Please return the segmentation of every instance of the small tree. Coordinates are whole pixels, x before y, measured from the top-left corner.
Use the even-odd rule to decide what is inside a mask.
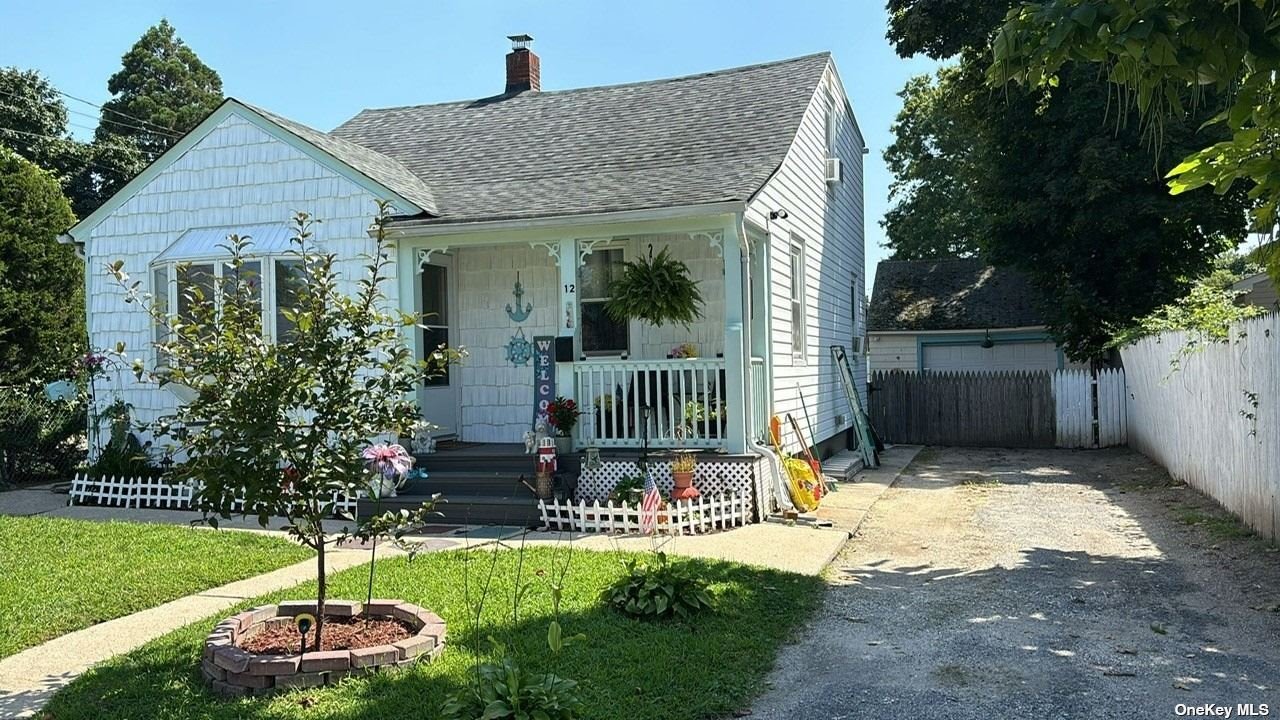
[[[219,302],[196,287],[182,288],[189,311],[183,317],[170,317],[147,294],[141,294],[116,261],[108,270],[127,288],[127,302],[142,302],[156,321],[168,327],[168,339],[156,346],[163,363],[149,372],[135,361],[135,372],[160,384],[175,383],[190,389],[193,399],[181,405],[175,416],[158,420],[151,429],[159,437],[168,438],[187,459],[169,471],[172,481],[196,480],[199,488],[194,500],[210,526],[234,514],[255,515],[264,527],[274,514],[288,518],[287,532],[317,553],[317,650],[320,646],[326,595],[326,546],[336,541],[325,525],[334,516],[337,495],[368,491],[374,476],[367,471],[361,451],[377,436],[406,434],[419,417],[413,394],[421,382],[457,356],[451,351],[436,351],[428,361],[417,361],[403,334],[418,323],[412,315],[387,309],[383,285],[388,279],[387,203],[380,203],[374,223],[376,247],[352,295],[341,291],[336,254],[318,252],[312,243],[311,217],[298,212],[293,252],[300,264],[292,307],[281,312],[297,329],[277,343],[262,336],[260,285],[244,263],[253,240],[230,235]]]

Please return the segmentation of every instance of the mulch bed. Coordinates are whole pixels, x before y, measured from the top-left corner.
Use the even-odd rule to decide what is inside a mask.
[[[416,634],[416,629],[398,620],[389,618],[358,618],[325,618],[321,650],[344,650],[364,648],[393,643]],[[239,643],[241,648],[254,654],[297,654],[300,650],[299,634],[293,626],[280,627],[267,627],[245,638]],[[313,649],[314,636],[314,631],[307,634],[308,651]]]

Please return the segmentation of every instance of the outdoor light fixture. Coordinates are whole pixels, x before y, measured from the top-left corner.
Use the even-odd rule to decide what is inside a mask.
[[[777,220],[782,219],[784,220],[788,218],[788,212],[784,209],[779,208],[770,212],[768,217],[772,220]]]
[[[987,329],[985,337],[980,346],[984,349],[990,349],[994,346],[994,342],[990,335],[990,331]]]

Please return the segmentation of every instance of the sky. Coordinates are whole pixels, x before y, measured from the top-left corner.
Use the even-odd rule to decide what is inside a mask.
[[[0,2],[0,65],[40,70],[61,91],[99,105],[108,99],[107,78],[120,67],[120,58],[147,28],[166,17],[180,36],[223,80],[224,92],[316,128],[328,131],[363,108],[418,104],[485,97],[503,91],[506,35],[528,33],[541,60],[542,86],[547,90],[631,82],[683,75],[828,51],[832,52],[868,148],[864,181],[868,286],[877,262],[885,256],[880,220],[886,209],[890,178],[882,158],[900,102],[896,94],[911,76],[929,72],[937,66],[926,58],[898,59],[885,37],[887,19],[882,0],[675,2],[664,0],[636,3],[577,0],[366,2],[271,0],[69,2],[64,0],[21,1]],[[96,123],[97,109],[68,99],[71,116],[74,134],[87,139]]]

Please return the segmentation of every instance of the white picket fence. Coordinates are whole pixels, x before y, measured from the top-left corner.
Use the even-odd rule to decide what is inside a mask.
[[[1095,373],[1082,369],[1056,371],[1051,379],[1054,399],[1056,446],[1066,448],[1086,448],[1119,446],[1127,443],[1126,390],[1124,369],[1101,369]]]
[[[69,494],[71,504],[93,504],[126,508],[192,509],[196,486],[193,482],[173,484],[157,478],[127,477],[94,477],[79,473],[74,476]],[[337,512],[352,516],[356,513],[358,498],[335,492],[332,498]],[[243,499],[237,499],[234,504],[235,511],[245,510]]]
[[[751,522],[752,510],[750,499],[740,494],[723,494],[714,497],[702,496],[693,499],[674,501],[658,511],[657,532],[672,534],[695,534],[745,525]],[[580,501],[576,502],[538,501],[542,524],[548,528],[578,532],[634,533],[641,532],[641,512],[638,506],[610,501],[605,503]]]
[[[1170,474],[1212,497],[1266,538],[1280,538],[1280,314],[1272,314],[1233,325],[1229,343],[1212,345],[1177,360],[1176,371],[1171,363],[1189,339],[1186,333],[1172,332],[1149,338],[1121,351],[1128,374],[1128,430],[1130,446],[1166,468]]]

